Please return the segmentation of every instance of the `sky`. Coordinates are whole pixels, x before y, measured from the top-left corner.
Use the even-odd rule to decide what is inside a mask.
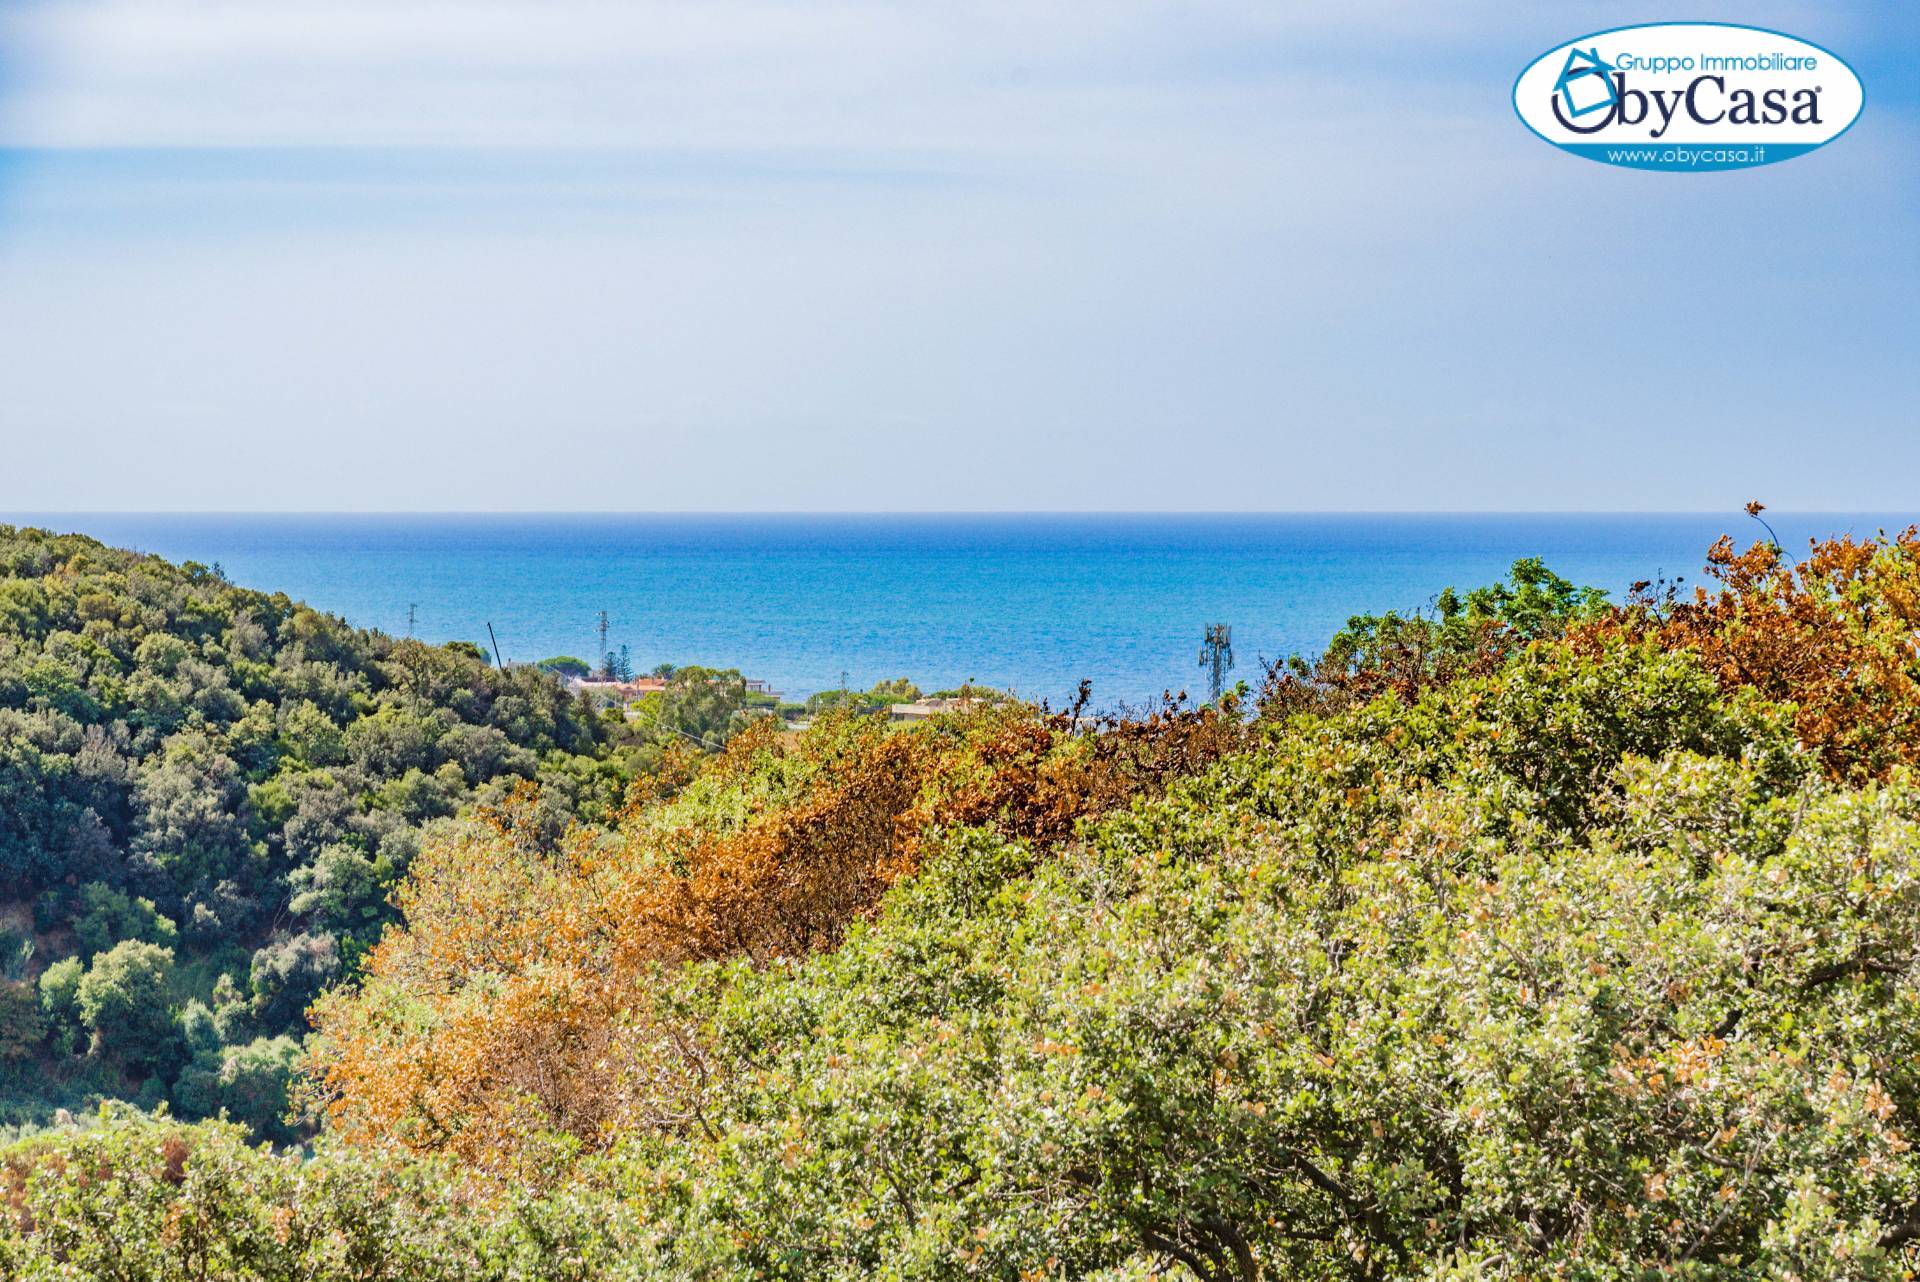
[[[1909,4],[1483,0],[1310,3],[772,0],[0,0],[0,511],[213,510],[1730,510],[1752,497],[1784,510],[1901,510],[1920,507],[1920,17]],[[1868,101],[1858,125],[1835,144],[1785,164],[1709,176],[1643,173],[1594,164],[1544,146],[1513,116],[1512,80],[1541,51],[1596,28],[1679,18],[1771,26],[1837,51],[1862,75]]]

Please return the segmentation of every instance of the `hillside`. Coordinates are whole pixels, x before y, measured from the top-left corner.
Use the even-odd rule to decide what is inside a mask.
[[[471,645],[431,646],[358,629],[278,595],[237,588],[214,569],[111,549],[82,536],[0,527],[0,1123],[47,1121],[53,1108],[104,1093],[197,1116],[227,1109],[269,1135],[284,1135],[285,1084],[311,999],[352,970],[392,916],[388,900],[435,824],[528,780],[539,784],[541,824],[556,835],[573,816],[603,817],[619,804],[627,771],[614,761],[610,727],[551,678],[526,668],[499,672]]]
[[[1684,599],[1649,588],[1614,606],[1524,561],[1506,584],[1438,599],[1430,615],[1356,618],[1322,658],[1276,668],[1252,700],[1106,723],[1005,703],[903,728],[836,713],[798,736],[748,728],[717,755],[662,758],[603,821],[557,834],[534,790],[499,791],[429,833],[397,882],[397,918],[350,981],[321,996],[302,1068],[305,1104],[326,1126],[310,1150],[250,1149],[238,1127],[113,1112],[0,1153],[0,1271],[35,1278],[1148,1278],[1902,1278],[1920,1266],[1920,728],[1920,537],[1708,553],[1715,586]]]

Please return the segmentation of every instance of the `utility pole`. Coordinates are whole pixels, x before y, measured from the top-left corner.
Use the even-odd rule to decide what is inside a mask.
[[[499,670],[504,671],[504,664],[501,658],[498,645],[491,622],[489,620],[486,625],[496,661],[496,666]]]
[[[1234,662],[1231,645],[1231,630],[1229,625],[1213,624],[1206,627],[1203,637],[1203,644],[1199,654],[1199,666],[1209,670],[1209,685],[1212,703],[1218,703],[1224,691],[1225,673],[1233,667]]]
[[[410,639],[414,636],[416,621],[417,602],[410,602],[409,607],[407,631],[406,636]]]

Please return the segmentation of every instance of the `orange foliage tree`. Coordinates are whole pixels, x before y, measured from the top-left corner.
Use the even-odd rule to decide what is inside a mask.
[[[533,797],[526,791],[422,854],[397,897],[405,927],[390,931],[370,955],[362,981],[316,1004],[310,1092],[338,1133],[353,1141],[423,1151],[450,1151],[493,1173],[533,1179],[580,1147],[599,1148],[628,1127],[697,1127],[703,1082],[719,1070],[691,1033],[651,999],[666,967],[735,956],[759,963],[830,947],[950,830],[987,824],[1042,851],[1072,837],[1081,820],[1157,790],[1239,745],[1245,730],[1232,714],[1171,706],[1141,720],[1096,723],[1018,705],[983,706],[912,729],[842,714],[792,736],[770,723],[742,734],[695,773],[678,760],[638,786],[616,831],[577,830],[552,854],[533,831]]]

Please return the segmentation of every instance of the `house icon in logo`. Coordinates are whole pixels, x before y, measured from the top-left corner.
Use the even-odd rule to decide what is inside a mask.
[[[1574,117],[1612,107],[1617,100],[1617,90],[1610,73],[1616,69],[1601,57],[1596,47],[1586,50],[1576,47],[1569,50],[1565,65],[1554,86],[1555,91],[1566,105],[1568,115]]]

